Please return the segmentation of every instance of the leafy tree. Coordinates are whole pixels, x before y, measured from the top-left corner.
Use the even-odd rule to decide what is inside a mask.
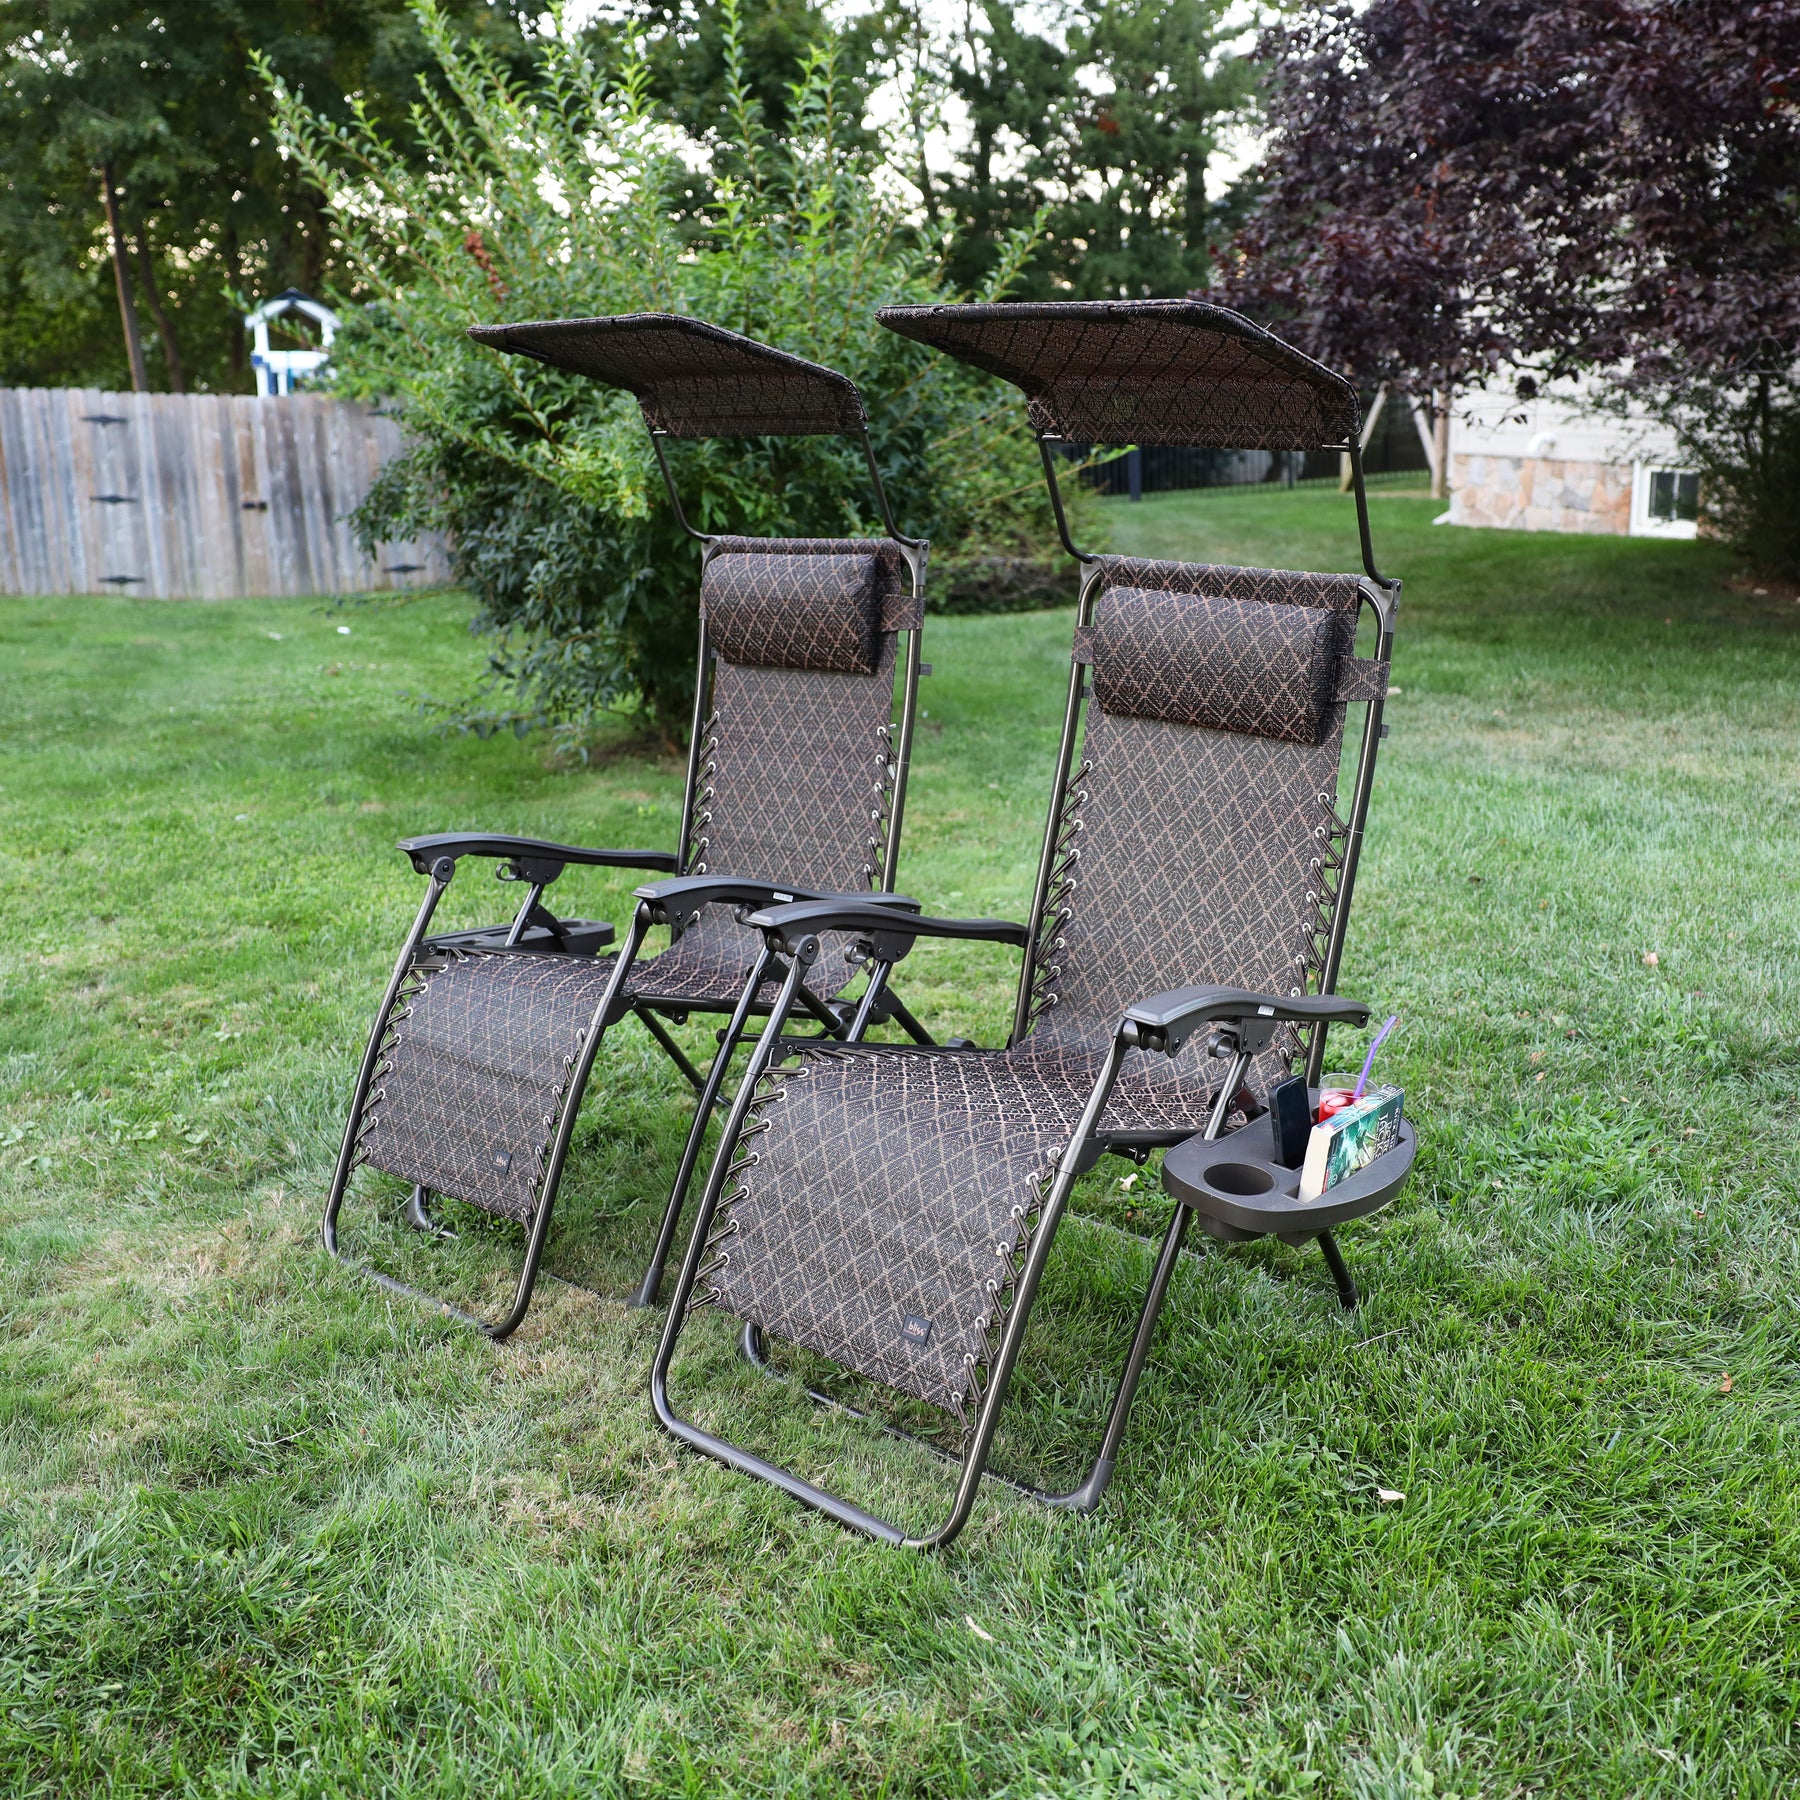
[[[339,260],[316,188],[275,147],[263,92],[250,67],[253,46],[325,109],[347,116],[342,96],[359,90],[376,117],[399,124],[428,59],[404,0],[190,0],[170,13],[119,0],[0,0],[0,312],[0,380],[228,388],[244,386],[243,302],[294,285],[315,292],[332,277]],[[520,43],[511,13],[485,0],[458,0],[465,26],[514,56]]]
[[[953,170],[920,176],[929,204],[940,203],[954,218],[953,275],[964,282],[980,279],[1011,234],[1045,208],[1045,231],[1026,278],[1033,294],[1089,298],[1176,294],[1207,279],[1211,252],[1229,231],[1230,215],[1207,197],[1205,177],[1223,128],[1242,117],[1251,94],[1250,64],[1229,52],[1224,0],[1087,0],[1068,16],[1065,44],[1023,26],[1013,0],[984,0],[966,11],[963,32],[943,46],[941,79],[968,112],[968,148]]]
[[[863,142],[860,126],[880,36],[879,15],[870,12],[834,25],[819,0],[767,0],[737,9],[736,38],[722,0],[641,0],[617,21],[595,30],[595,45],[617,55],[632,38],[640,41],[651,73],[650,93],[694,139],[729,146],[733,140],[731,71],[734,52],[746,85],[768,130],[778,137],[788,128],[793,88],[810,52],[829,43],[836,45],[845,145]]]
[[[1677,422],[1713,478],[1707,484],[1716,520],[1740,535],[1773,505],[1799,518],[1796,362],[1800,350],[1800,5],[1793,0],[1402,0],[1376,0],[1364,9],[1314,7],[1279,24],[1263,41],[1273,69],[1263,201],[1238,241],[1225,297],[1275,319],[1308,348],[1363,378],[1440,394],[1509,366],[1527,366],[1529,380],[1595,369]]]
[[[962,102],[968,117],[968,142],[961,164],[935,177],[925,160],[921,133],[915,179],[929,210],[945,209],[955,221],[946,258],[952,277],[966,284],[979,280],[991,268],[1011,234],[1038,218],[1046,203],[1035,179],[1038,161],[1048,143],[1052,115],[1067,104],[1072,86],[1064,50],[1044,35],[1022,28],[1009,0],[994,0],[980,11],[965,9],[960,40],[941,47],[941,77],[946,88]],[[1041,241],[1027,276],[1036,298],[1047,243]]]
[[[1070,33],[1069,62],[1095,71],[1097,92],[1076,94],[1055,116],[1056,133],[1040,161],[1041,178],[1052,199],[1053,277],[1074,298],[1174,295],[1206,279],[1221,217],[1206,195],[1205,176],[1223,126],[1242,115],[1250,88],[1251,65],[1225,52],[1227,7],[1208,0],[1104,0],[1079,16]]]
[[[460,40],[446,14],[424,0],[416,12],[444,90],[414,110],[410,148],[390,146],[365,114],[338,125],[274,79],[280,141],[331,203],[335,229],[369,304],[349,321],[333,363],[345,391],[401,400],[414,448],[385,471],[359,520],[369,541],[443,529],[495,643],[486,725],[552,723],[579,743],[601,709],[629,709],[668,741],[683,729],[689,704],[698,558],[671,516],[635,402],[595,383],[473,346],[464,333],[475,322],[659,310],[698,315],[844,370],[871,397],[877,458],[907,525],[941,545],[1039,546],[1051,539],[1030,445],[994,386],[876,326],[882,303],[940,298],[938,277],[879,195],[868,157],[853,148],[831,40],[807,48],[780,136],[769,130],[750,82],[742,14],[727,0],[723,19],[730,172],[715,175],[696,214],[696,146],[652,103],[653,68],[637,46],[611,61],[560,35],[535,41],[528,73],[513,77],[489,48]],[[708,530],[843,535],[875,525],[861,456],[841,440],[814,438],[680,444],[671,453],[691,518]],[[1015,240],[996,276],[1004,282],[1028,247]]]

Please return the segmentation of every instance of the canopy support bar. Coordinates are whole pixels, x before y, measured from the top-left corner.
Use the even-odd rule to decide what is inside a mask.
[[[1044,433],[1037,437],[1061,544],[1070,555],[1085,566],[1096,561],[1095,553],[1085,552],[1076,546],[1072,540],[1055,469],[1051,444],[1062,441]]]

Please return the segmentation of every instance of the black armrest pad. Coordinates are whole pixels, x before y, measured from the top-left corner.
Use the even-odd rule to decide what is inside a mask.
[[[844,930],[873,934],[890,940],[905,940],[905,952],[917,936],[993,942],[1024,948],[1030,940],[1029,927],[1004,920],[955,920],[922,916],[910,911],[900,911],[894,903],[882,904],[880,896],[860,896],[854,901],[805,901],[769,908],[752,916],[747,923],[766,932],[777,949],[789,950],[807,935],[823,930]]]
[[[1157,1037],[1172,1054],[1202,1024],[1227,1021],[1248,1021],[1366,1024],[1370,1012],[1367,1004],[1335,995],[1276,996],[1227,987],[1194,986],[1150,996],[1126,1009],[1124,1020]]]
[[[915,911],[920,903],[902,895],[845,895],[732,876],[693,875],[647,884],[635,889],[635,896],[663,915],[676,908],[684,914],[707,903],[763,907],[797,901],[835,905],[876,901]]]
[[[502,859],[519,859],[539,864],[573,865],[672,871],[678,867],[677,857],[671,852],[636,849],[594,849],[568,846],[548,841],[498,834],[449,832],[402,839],[397,846],[421,873],[429,873],[434,863],[446,857],[453,861],[465,855]]]

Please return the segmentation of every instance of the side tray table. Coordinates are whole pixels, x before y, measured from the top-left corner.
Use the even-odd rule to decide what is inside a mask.
[[[1169,1150],[1163,1162],[1163,1184],[1171,1196],[1192,1211],[1208,1234],[1225,1241],[1244,1241],[1271,1233],[1294,1245],[1318,1237],[1343,1223],[1377,1211],[1395,1197],[1413,1166],[1417,1144],[1416,1127],[1403,1117],[1395,1146],[1309,1204],[1297,1198],[1301,1170],[1276,1163],[1267,1119],[1256,1119],[1228,1136],[1210,1142],[1196,1135]],[[1309,1098],[1316,1109],[1317,1090]]]

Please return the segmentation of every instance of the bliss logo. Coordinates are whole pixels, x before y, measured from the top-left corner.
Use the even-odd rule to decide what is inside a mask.
[[[922,1346],[928,1342],[932,1331],[932,1321],[910,1314],[904,1315],[900,1336],[904,1342]]]

